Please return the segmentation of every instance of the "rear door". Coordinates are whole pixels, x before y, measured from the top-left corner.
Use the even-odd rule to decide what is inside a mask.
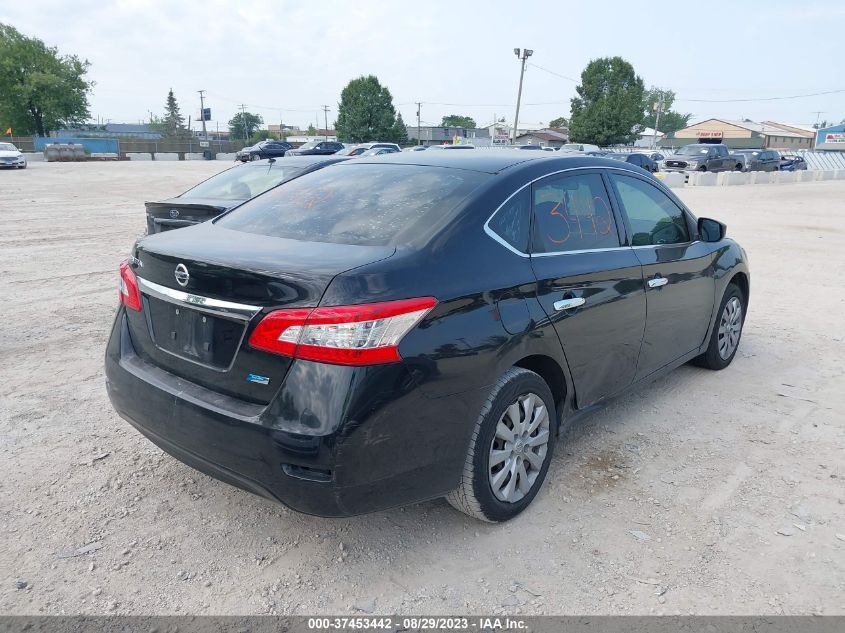
[[[532,189],[533,221],[531,247],[531,262],[538,284],[538,299],[558,334],[574,382],[578,407],[587,406],[628,386],[634,378],[646,317],[646,308],[641,266],[632,249],[621,241],[620,218],[613,212],[604,177],[597,169],[550,176],[535,183]]]
[[[657,370],[699,347],[706,337],[714,305],[715,285],[712,268],[713,252],[711,245],[693,239],[692,220],[682,208],[657,186],[638,176],[616,173],[609,176],[614,192],[624,214],[635,254],[642,265],[647,301],[648,316],[636,376],[640,378]]]

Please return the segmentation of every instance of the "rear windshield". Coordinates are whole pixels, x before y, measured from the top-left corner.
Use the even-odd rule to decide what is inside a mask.
[[[307,241],[365,245],[385,245],[398,238],[409,240],[445,216],[489,175],[473,171],[414,165],[380,164],[346,164],[310,173],[241,206],[218,220],[220,225],[230,229],[252,233]]]
[[[229,169],[209,179],[178,197],[186,199],[209,198],[227,200],[247,200],[256,196],[286,180],[293,178],[302,172],[304,167],[300,166],[282,165],[279,162],[267,165],[244,165]]]

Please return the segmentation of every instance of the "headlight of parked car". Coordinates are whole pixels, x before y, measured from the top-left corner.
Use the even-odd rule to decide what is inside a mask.
[[[695,168],[697,168],[699,164],[699,162],[697,161],[691,160],[687,162],[688,167]]]

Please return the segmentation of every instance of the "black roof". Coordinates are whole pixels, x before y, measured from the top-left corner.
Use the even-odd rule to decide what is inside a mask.
[[[550,167],[564,169],[575,167],[620,167],[620,161],[604,158],[579,154],[560,153],[503,149],[499,150],[476,150],[465,151],[448,151],[434,152],[430,151],[394,153],[375,157],[355,158],[345,164],[367,163],[417,165],[463,169],[495,174],[518,165],[524,166],[535,165],[539,161],[548,162]]]

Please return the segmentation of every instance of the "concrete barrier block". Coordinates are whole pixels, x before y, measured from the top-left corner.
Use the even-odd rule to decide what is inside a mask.
[[[749,184],[768,184],[772,182],[772,173],[759,171],[754,171],[749,173]]]
[[[204,156],[202,152],[198,152],[188,153],[186,152],[184,155],[186,161],[187,160],[200,160],[204,159]]]
[[[159,161],[175,161],[179,160],[179,153],[174,153],[160,152],[154,154],[154,160]]]
[[[845,178],[845,169],[836,169],[838,170],[834,170],[833,179],[838,180],[844,180]]]
[[[152,154],[148,152],[129,152],[125,154],[130,161],[148,161],[152,160]]]
[[[689,184],[692,186],[715,186],[717,183],[717,178],[718,174],[709,172],[695,172],[690,174],[689,179]]]
[[[235,160],[235,153],[218,153],[214,156],[216,160],[226,160],[231,161]]]
[[[23,152],[23,156],[27,162],[35,162],[44,161],[44,156],[43,152]]]
[[[815,180],[815,175],[812,171],[808,170],[803,170],[805,171],[796,172],[797,177],[800,182],[810,182]]]
[[[726,186],[743,185],[748,183],[748,178],[747,174],[740,172],[723,172],[718,174],[717,183],[722,186]]]
[[[817,181],[832,180],[834,174],[833,170],[816,170],[811,173],[815,173],[815,180]]]
[[[672,172],[667,172],[662,174],[662,180],[664,184],[668,187],[673,188],[680,188],[685,186],[686,175],[682,173]]]
[[[796,176],[795,172],[778,172],[775,174],[776,178],[775,182],[782,184],[788,183],[792,183],[796,182]]]

